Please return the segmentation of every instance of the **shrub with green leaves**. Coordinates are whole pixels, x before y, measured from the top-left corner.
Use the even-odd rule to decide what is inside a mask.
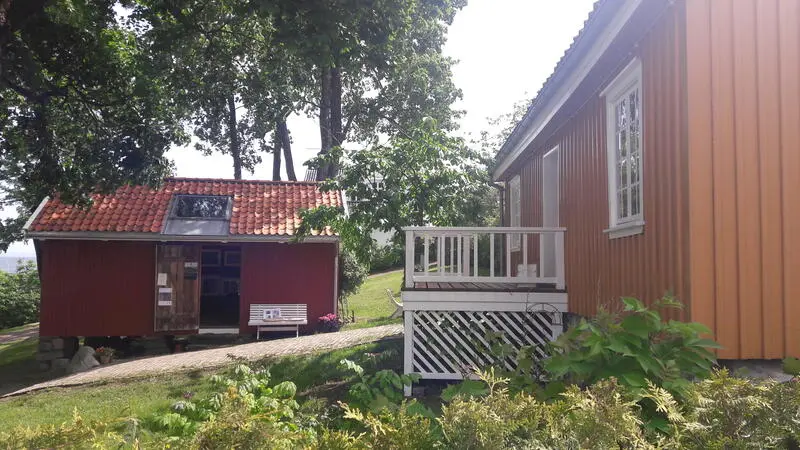
[[[416,374],[401,375],[392,370],[380,370],[373,374],[367,373],[362,366],[348,359],[342,359],[340,365],[356,374],[357,378],[349,390],[350,403],[354,406],[375,412],[388,408],[395,408],[400,405],[403,399],[403,390],[405,386],[409,386],[414,382],[418,381],[420,377]]]
[[[38,321],[39,315],[40,293],[40,284],[35,262],[27,261],[18,265],[16,273],[7,273],[0,271],[0,328],[14,327]]]
[[[552,379],[587,386],[604,379],[615,377],[620,384],[635,391],[648,387],[648,381],[679,397],[685,397],[691,380],[708,378],[717,360],[711,349],[720,348],[717,343],[701,336],[712,332],[700,323],[686,323],[672,320],[664,322],[658,308],[681,308],[680,304],[666,296],[648,309],[635,298],[623,298],[624,313],[620,315],[602,312],[594,319],[584,320],[563,334],[553,343],[554,353],[543,365]]]
[[[217,375],[211,376],[211,382],[219,390],[207,398],[197,401],[186,400],[177,402],[173,405],[171,412],[155,416],[150,424],[155,428],[175,436],[187,436],[195,434],[203,423],[214,421],[221,413],[224,407],[228,408],[227,413],[230,414],[231,403],[248,414],[257,417],[259,421],[280,424],[285,428],[291,428],[299,405],[295,399],[296,387],[294,383],[286,381],[270,386],[269,370],[254,370],[245,364],[238,364],[232,371],[231,376]]]

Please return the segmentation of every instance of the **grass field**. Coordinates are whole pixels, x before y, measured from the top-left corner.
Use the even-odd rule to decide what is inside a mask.
[[[196,372],[191,372],[82,387],[60,388],[28,394],[0,401],[0,422],[5,430],[18,425],[34,426],[44,424],[59,424],[70,420],[75,410],[86,420],[100,420],[107,422],[130,417],[145,419],[157,413],[166,411],[175,401],[182,399],[185,393],[190,392],[197,398],[203,398],[212,391],[208,377],[214,372]],[[297,385],[300,400],[310,397],[341,398],[344,382],[353,376],[339,367],[339,361],[344,358],[351,359],[367,367],[371,364],[383,368],[400,369],[402,341],[396,339],[324,353],[262,361],[255,364],[269,366],[274,383],[290,379]],[[379,353],[383,355],[379,362],[371,363]]]
[[[349,310],[356,316],[356,323],[350,325],[346,328],[358,328],[366,326],[372,326],[395,322],[400,320],[389,320],[388,317],[395,311],[395,306],[391,304],[385,290],[390,289],[397,295],[402,285],[403,271],[399,270],[370,276],[361,287],[359,291],[348,299]]]

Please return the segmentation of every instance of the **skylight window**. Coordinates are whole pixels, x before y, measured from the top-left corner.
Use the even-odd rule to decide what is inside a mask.
[[[171,209],[162,234],[171,235],[224,236],[229,234],[229,230],[232,207],[232,198],[228,196],[177,194],[173,196]]]
[[[227,196],[203,195],[176,195],[174,202],[171,217],[175,219],[200,219],[211,220],[215,219],[226,220],[230,220],[231,204],[231,198]]]

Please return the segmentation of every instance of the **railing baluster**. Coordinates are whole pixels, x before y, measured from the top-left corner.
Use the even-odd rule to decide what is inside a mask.
[[[478,234],[474,234],[473,236],[474,242],[474,249],[473,262],[474,260],[473,267],[474,265],[473,272],[473,276],[479,276],[478,267]]]
[[[405,231],[405,268],[406,266],[405,275],[405,284],[406,288],[414,288],[414,271],[415,249],[415,242],[414,231]]]
[[[430,261],[429,256],[429,247],[430,239],[428,234],[426,233],[424,236],[424,273],[427,275],[429,272],[429,265]]]
[[[440,234],[437,238],[437,265],[439,272],[440,276],[445,276],[445,270],[446,262],[444,256],[444,236]]]
[[[457,239],[457,264],[458,268],[457,273],[459,276],[463,276],[462,255],[462,236],[458,234]]]
[[[505,248],[506,262],[506,277],[512,277],[511,264],[511,234],[506,232],[506,244]]]
[[[530,274],[528,272],[528,233],[524,233],[522,236],[522,248],[523,260],[522,265],[523,263],[524,276],[529,278]]]
[[[490,277],[494,277],[494,258],[494,245],[495,235],[494,233],[490,233],[490,260],[489,264],[490,272]]]

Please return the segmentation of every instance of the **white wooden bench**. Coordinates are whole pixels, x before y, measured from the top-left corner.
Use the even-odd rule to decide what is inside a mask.
[[[257,340],[260,339],[260,331],[296,331],[296,336],[299,336],[299,325],[307,325],[307,304],[251,304],[248,325],[257,327]]]

